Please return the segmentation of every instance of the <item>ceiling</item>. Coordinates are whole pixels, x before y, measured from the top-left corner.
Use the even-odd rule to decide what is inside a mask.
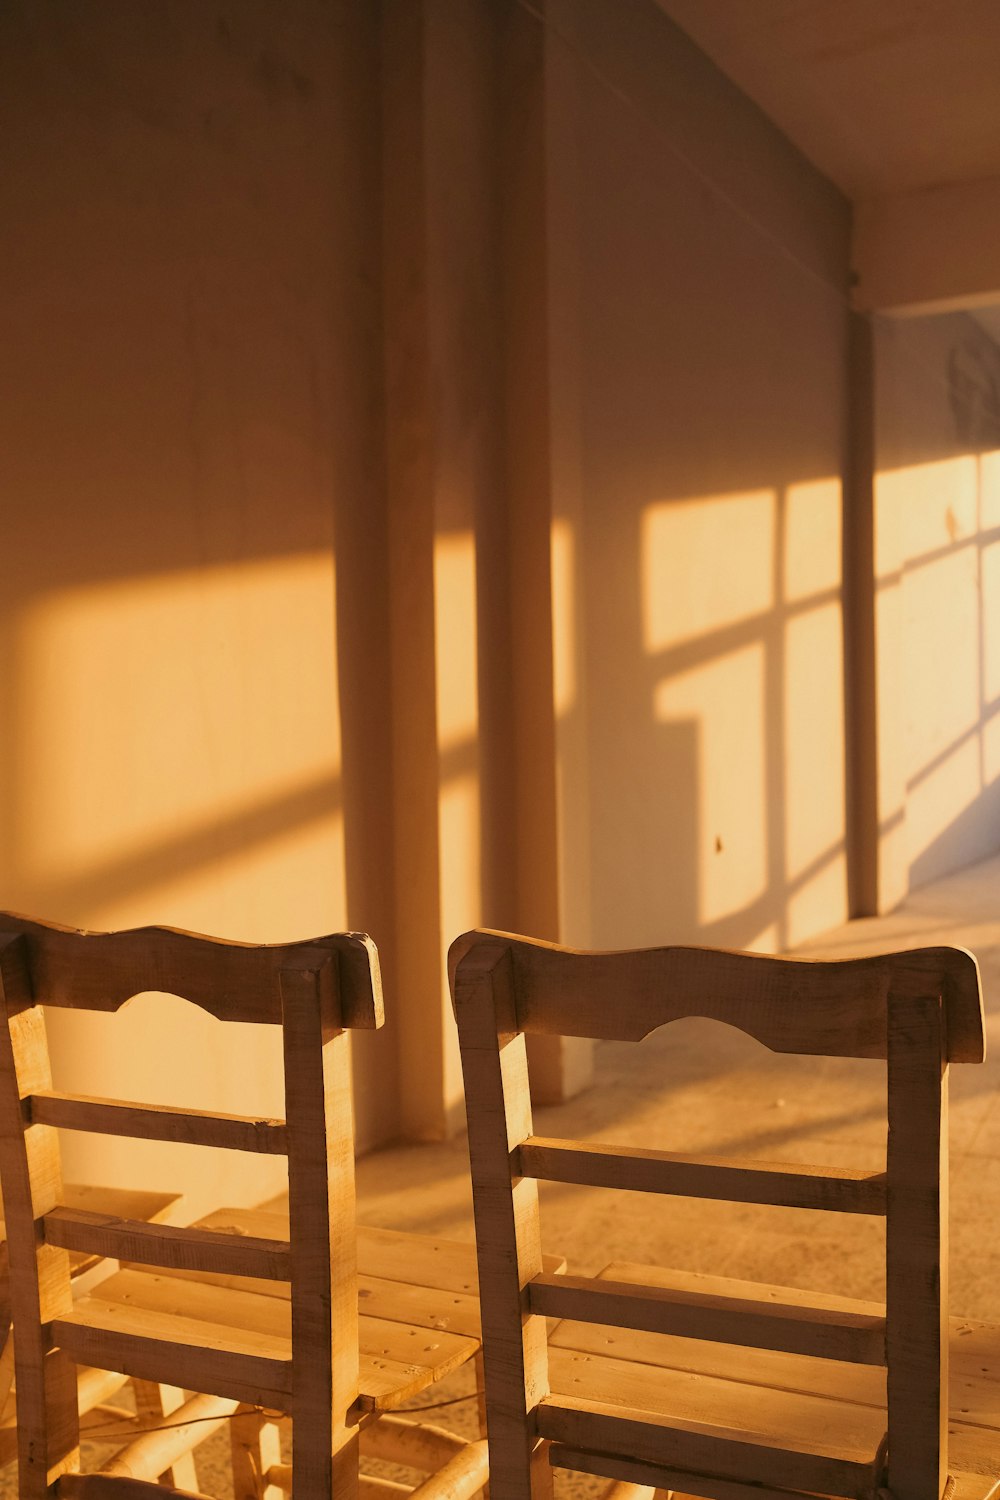
[[[657,0],[663,9],[802,151],[851,198],[857,200],[1000,176],[1000,0]]]

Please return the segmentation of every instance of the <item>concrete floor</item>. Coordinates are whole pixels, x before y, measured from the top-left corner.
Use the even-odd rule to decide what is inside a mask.
[[[604,1043],[597,1046],[596,1086],[566,1105],[535,1109],[535,1132],[664,1149],[869,1168],[885,1164],[885,1064],[778,1056],[719,1023],[692,1019],[666,1028],[639,1045]],[[588,1273],[617,1257],[880,1299],[884,1232],[881,1220],[544,1184],[540,1187],[544,1249],[564,1253],[572,1269]],[[979,959],[986,1003],[988,1056],[985,1064],[951,1069],[951,1300],[954,1313],[1000,1321],[1000,1250],[994,1237],[1000,1222],[1000,861],[998,857],[919,890],[892,916],[854,921],[797,950],[812,957],[844,957],[908,947],[951,944],[970,948]],[[461,1138],[452,1142],[381,1150],[358,1163],[359,1217],[363,1222],[473,1239],[466,1142]]]

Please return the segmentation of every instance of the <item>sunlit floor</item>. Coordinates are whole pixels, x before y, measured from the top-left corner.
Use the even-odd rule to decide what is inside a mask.
[[[885,1064],[793,1058],[770,1054],[755,1042],[713,1022],[688,1021],[666,1028],[641,1045],[606,1043],[598,1047],[596,1086],[567,1105],[535,1109],[535,1132],[691,1152],[868,1167],[885,1162]],[[870,1297],[882,1296],[882,1221],[751,1205],[739,1206],[596,1189],[541,1185],[544,1249],[564,1253],[573,1269],[591,1273],[612,1259],[628,1258]],[[987,1008],[988,1059],[984,1065],[951,1068],[951,1299],[954,1312],[1000,1321],[1000,856],[919,890],[892,916],[851,922],[798,950],[810,956],[844,956],[943,943],[969,947],[979,959]],[[365,1222],[471,1239],[473,1233],[465,1140],[382,1150],[359,1162],[359,1217]]]

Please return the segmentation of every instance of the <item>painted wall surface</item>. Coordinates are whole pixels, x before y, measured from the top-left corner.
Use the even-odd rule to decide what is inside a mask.
[[[882,909],[893,907],[910,889],[994,852],[1000,843],[1000,475],[1000,349],[975,317],[959,313],[931,317],[876,320],[876,604],[879,764],[879,896]]]
[[[156,921],[251,940],[280,940],[348,926],[372,932],[383,959],[388,1027],[356,1044],[359,1145],[459,1129],[463,1099],[444,964],[449,940],[479,922],[585,946],[680,941],[780,949],[841,920],[846,909],[841,547],[848,216],[843,200],[648,0],[347,0],[138,7],[126,0],[14,0],[0,11],[0,121],[9,149],[0,244],[13,290],[3,344],[2,483],[6,583],[0,603],[0,906],[99,929]],[[138,1001],[117,1026],[56,1016],[52,1036],[63,1085],[85,1091],[281,1113],[278,1052],[161,998]],[[70,1146],[70,1171],[117,1181],[168,1181],[188,1168],[169,1147],[94,1147],[85,1137]],[[587,1052],[540,1039],[531,1061],[538,1096],[557,1099],[587,1082]],[[275,1188],[257,1163],[218,1162],[200,1199],[259,1200]]]
[[[562,99],[550,170],[559,187],[553,227],[553,282],[559,303],[554,378],[564,394],[559,438],[564,478],[553,530],[562,797],[564,935],[574,942],[602,946],[677,941],[779,950],[846,916],[841,559],[848,211],[841,197],[651,4],[569,0],[551,7],[553,88]]]
[[[378,845],[379,816],[365,817],[366,787],[378,770],[378,738],[359,721],[373,710],[356,688],[352,640],[365,637],[367,665],[378,661],[378,631],[363,616],[379,604],[377,576],[359,598],[360,513],[378,492],[377,307],[370,272],[377,208],[369,144],[375,54],[366,9],[348,4],[145,6],[96,0],[67,9],[42,0],[13,0],[0,14],[5,290],[1,459],[5,580],[0,603],[0,906],[75,925],[109,928],[156,922],[259,942],[379,924],[357,825]],[[280,1036],[241,1036],[174,1000],[139,999],[120,1020],[53,1016],[51,1030],[58,1084],[82,1091],[281,1115]],[[378,1037],[363,1058],[357,1108],[362,1142],[395,1130],[391,1052]],[[205,1201],[256,1201],[279,1185],[270,1159],[220,1157],[202,1183]],[[102,1179],[170,1182],[182,1148],[121,1142],[99,1147]],[[68,1175],[93,1175],[93,1141],[67,1139]],[[343,788],[362,734],[367,766]]]

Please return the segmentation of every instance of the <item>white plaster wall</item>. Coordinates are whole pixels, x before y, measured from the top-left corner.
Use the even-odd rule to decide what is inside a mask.
[[[557,349],[564,487],[557,527],[557,627],[560,633],[564,904],[568,940],[601,946],[680,941],[775,949],[798,941],[846,916],[843,666],[840,586],[848,215],[845,201],[650,3],[552,5],[552,67],[576,120],[555,133],[550,171],[562,183],[553,282],[562,289]]]
[[[1000,351],[979,322],[967,314],[876,320],[876,532],[881,896],[883,908],[893,906],[910,889],[993,853],[1000,844],[1000,674]]]
[[[334,523],[342,495],[363,506],[369,363],[372,286],[363,181],[373,71],[370,12],[349,3],[183,5],[15,0],[0,14],[0,107],[5,148],[2,248],[8,290],[2,358],[3,666],[0,712],[0,906],[75,925],[109,929],[153,921],[247,940],[278,941],[365,923],[366,912],[349,911],[337,633],[339,555]],[[54,1015],[51,1028],[58,1083],[82,1091],[281,1115],[280,1038],[236,1033],[170,999],[138,1000],[119,1021]],[[167,1187],[190,1172],[177,1147],[68,1138],[68,1175]],[[258,1199],[280,1187],[283,1162],[221,1156],[201,1177],[193,1206]],[[393,1132],[392,1067],[372,1051],[357,1093],[362,1140]]]

